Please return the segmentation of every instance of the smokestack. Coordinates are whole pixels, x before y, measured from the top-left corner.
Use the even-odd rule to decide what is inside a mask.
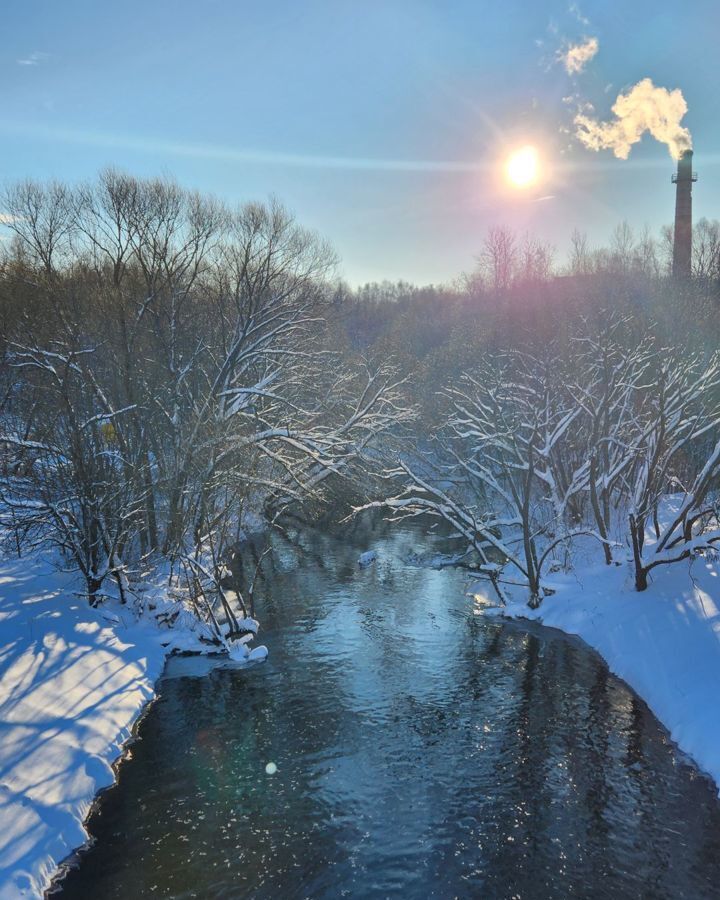
[[[692,183],[697,180],[697,176],[692,170],[693,151],[689,149],[683,152],[678,161],[677,174],[672,176],[672,182],[676,184],[676,202],[674,232],[673,259],[673,276],[680,278],[689,278],[691,274],[692,228]]]

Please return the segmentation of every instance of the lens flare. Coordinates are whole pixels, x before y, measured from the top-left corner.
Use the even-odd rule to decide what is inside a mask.
[[[514,186],[520,188],[528,187],[537,182],[539,175],[539,160],[537,150],[531,146],[525,146],[512,154],[506,164],[506,175],[509,182]]]

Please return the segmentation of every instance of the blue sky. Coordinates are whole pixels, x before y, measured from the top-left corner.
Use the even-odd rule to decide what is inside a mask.
[[[139,175],[172,174],[184,185],[212,192],[231,202],[277,195],[303,222],[330,238],[342,257],[342,273],[351,283],[384,278],[440,282],[471,268],[489,225],[509,225],[555,243],[562,258],[573,226],[587,231],[592,243],[607,242],[612,227],[623,218],[638,228],[671,222],[673,212],[672,162],[665,147],[646,136],[627,162],[581,148],[567,132],[574,107],[562,99],[574,93],[594,104],[598,115],[606,117],[616,94],[646,76],[667,88],[681,88],[690,108],[684,122],[692,131],[699,179],[695,193],[695,216],[720,217],[720,93],[717,88],[720,3],[636,2],[502,2],[403,0],[261,2],[128,0],[122,4],[82,0],[3,0],[0,33],[0,177],[4,182],[26,177],[84,180],[109,163]],[[501,165],[510,149],[529,142],[539,147],[544,162],[545,182],[525,193],[507,189]],[[561,45],[589,34],[599,38],[600,51],[581,74],[571,78],[554,58]]]

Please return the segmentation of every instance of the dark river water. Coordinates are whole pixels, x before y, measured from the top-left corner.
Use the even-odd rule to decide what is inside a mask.
[[[257,609],[270,658],[252,669],[213,668],[199,678],[188,660],[172,660],[129,758],[121,766],[118,786],[105,793],[88,825],[95,842],[58,885],[61,898],[380,898],[720,898],[720,806],[713,785],[679,755],[647,708],[585,647],[537,625],[530,629],[478,615],[461,572],[425,570],[405,563],[411,552],[430,544],[409,527],[370,532],[363,526],[342,540],[313,532],[301,535],[302,550],[280,539],[266,563]],[[378,550],[378,562],[359,571],[357,555],[370,546]]]

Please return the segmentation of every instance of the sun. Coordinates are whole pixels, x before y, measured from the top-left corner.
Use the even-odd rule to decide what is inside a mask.
[[[539,156],[535,147],[528,145],[517,150],[508,158],[505,171],[508,180],[515,188],[526,188],[536,183],[539,177]]]

